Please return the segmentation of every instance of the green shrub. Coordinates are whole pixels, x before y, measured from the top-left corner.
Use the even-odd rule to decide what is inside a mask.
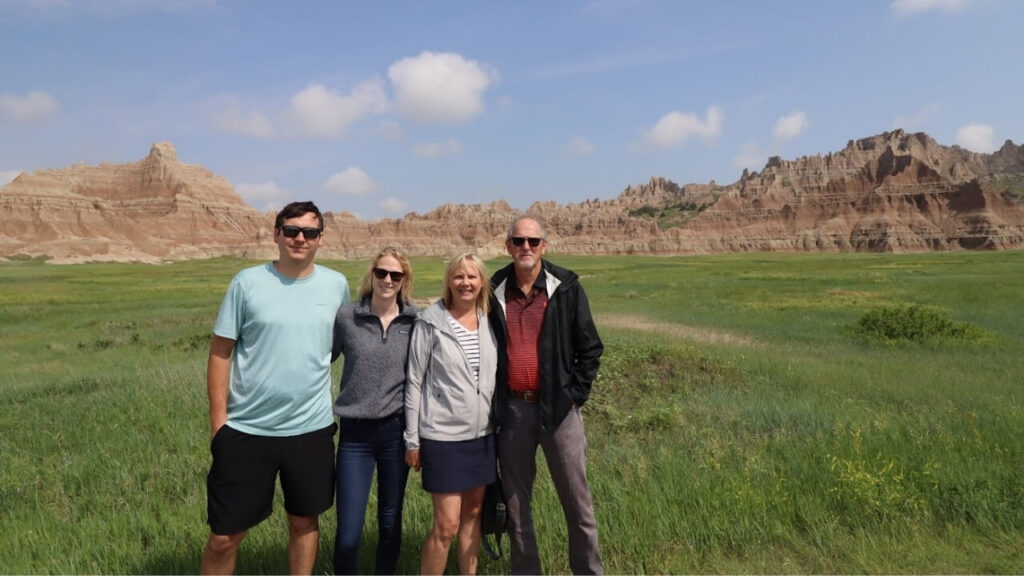
[[[630,217],[654,217],[658,215],[659,211],[655,208],[648,205],[644,205],[639,208],[635,209],[631,209],[628,213]]]
[[[13,262],[30,263],[45,263],[52,258],[48,255],[38,255],[34,256],[22,253],[7,256],[7,259]]]
[[[892,345],[904,343],[937,343],[946,341],[977,342],[989,339],[990,335],[984,330],[970,323],[955,323],[938,311],[917,305],[906,305],[880,308],[867,312],[861,316],[853,328],[853,332],[866,342]]]
[[[661,433],[678,428],[689,398],[695,393],[715,387],[724,388],[736,382],[741,377],[734,368],[694,348],[632,338],[624,340],[614,337],[605,337],[605,350],[597,380],[591,392],[591,400],[587,405],[588,414],[598,421],[620,435],[642,436]]]

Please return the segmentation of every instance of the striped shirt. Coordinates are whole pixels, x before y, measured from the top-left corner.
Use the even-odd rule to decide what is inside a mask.
[[[480,354],[480,348],[478,335],[478,331],[474,330],[469,330],[459,323],[449,312],[446,317],[453,331],[460,346],[463,350],[474,376],[476,383],[479,383]]]

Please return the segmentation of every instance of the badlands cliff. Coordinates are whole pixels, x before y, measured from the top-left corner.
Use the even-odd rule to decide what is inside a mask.
[[[1008,141],[994,154],[979,154],[939,144],[925,134],[908,134],[899,130],[851,142],[838,152],[790,160],[773,157],[761,172],[745,173],[735,184],[678,184],[659,178],[625,189],[617,198],[562,205],[552,202],[536,203],[527,210],[544,216],[553,252],[592,254],[685,254],[744,251],[904,251],[1024,248],[1024,148]],[[272,218],[247,206],[226,180],[200,166],[180,163],[171,144],[159,143],[140,162],[120,165],[78,166],[23,174],[0,190],[0,256],[46,257],[55,262],[122,260],[151,262],[225,255],[273,258]],[[467,248],[489,257],[500,254],[507,224],[518,212],[501,199],[484,205],[444,205],[423,215],[412,213],[398,220],[362,221],[347,213],[327,213],[324,258],[365,258],[386,242],[406,248],[412,255],[444,255]]]
[[[137,163],[120,165],[106,164],[23,173],[0,190],[0,255],[46,256],[57,262],[96,261],[135,261],[154,262],[234,254],[242,256],[260,253],[268,242],[267,217],[245,204],[227,180],[202,167],[179,162],[173,145],[162,143],[153,145],[148,156]]]

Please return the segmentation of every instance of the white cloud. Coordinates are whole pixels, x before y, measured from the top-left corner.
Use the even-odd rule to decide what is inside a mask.
[[[378,134],[385,140],[391,142],[403,142],[405,139],[405,135],[404,131],[399,123],[392,120],[382,120],[378,126]]]
[[[11,94],[0,94],[0,117],[12,120],[19,123],[28,124],[45,120],[56,115],[61,106],[56,99],[44,92],[35,91],[29,93],[24,97]]]
[[[712,106],[708,109],[706,120],[701,120],[696,114],[686,114],[676,111],[670,113],[662,117],[646,135],[647,141],[659,149],[672,148],[681,145],[691,137],[698,137],[707,141],[713,140],[721,134],[723,117],[721,110],[718,106]]]
[[[568,157],[582,157],[590,155],[595,151],[595,147],[584,137],[577,136],[570,139],[563,148],[563,154]]]
[[[807,121],[806,114],[800,110],[787,116],[783,116],[776,122],[773,132],[775,139],[780,140],[788,140],[801,135],[807,126]]]
[[[0,187],[4,186],[12,181],[20,175],[22,171],[15,170],[13,171],[0,171]]]
[[[291,100],[288,116],[294,123],[296,131],[302,136],[310,137],[335,138],[342,136],[352,124],[364,117],[384,112],[387,108],[387,98],[380,80],[371,80],[358,86],[348,94],[340,94],[317,84],[311,84],[293,96]]]
[[[382,209],[390,213],[402,213],[406,207],[405,203],[393,197],[389,197],[379,202],[378,206]]]
[[[278,209],[284,205],[291,194],[288,190],[283,189],[277,186],[277,184],[271,181],[260,183],[240,183],[235,186],[237,193],[248,203],[253,206],[258,206],[262,211],[274,210]]]
[[[417,145],[413,151],[414,155],[421,158],[433,158],[455,154],[461,151],[461,146],[455,138],[450,138],[446,141],[433,143],[425,143]]]
[[[333,174],[327,180],[324,185],[327,190],[347,196],[360,196],[365,195],[371,192],[376,188],[376,184],[370,178],[365,171],[357,167],[353,166],[345,169],[344,171]]]
[[[909,16],[932,11],[950,13],[960,11],[967,7],[974,0],[894,0],[890,7],[894,14],[899,17]]]
[[[483,95],[487,88],[499,78],[497,70],[486,64],[464,59],[461,55],[453,53],[435,53],[426,51],[417,56],[400,60],[389,67],[388,74],[395,91],[394,104],[397,113],[411,120],[424,123],[458,124],[466,122],[483,111]]]
[[[211,122],[215,128],[225,132],[245,135],[261,139],[268,139],[273,137],[274,131],[270,121],[264,114],[256,110],[244,110],[240,102],[234,98],[226,98],[215,111],[211,112]]]
[[[742,146],[739,152],[733,159],[731,163],[734,168],[739,169],[748,169],[752,171],[759,171],[766,165],[769,153],[761,148],[757,142],[748,142]]]
[[[996,150],[994,129],[991,126],[977,123],[970,123],[958,129],[955,136],[955,143],[964,148],[974,152],[985,153],[990,153]]]

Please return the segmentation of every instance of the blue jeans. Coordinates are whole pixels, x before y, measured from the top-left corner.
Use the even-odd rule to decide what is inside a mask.
[[[379,534],[376,555],[376,574],[395,574],[402,540],[402,507],[409,467],[405,464],[404,427],[404,416],[400,414],[381,419],[339,419],[340,434],[337,455],[337,526],[334,557],[334,574],[358,574],[358,555],[373,473],[376,466],[378,487],[377,504]]]

